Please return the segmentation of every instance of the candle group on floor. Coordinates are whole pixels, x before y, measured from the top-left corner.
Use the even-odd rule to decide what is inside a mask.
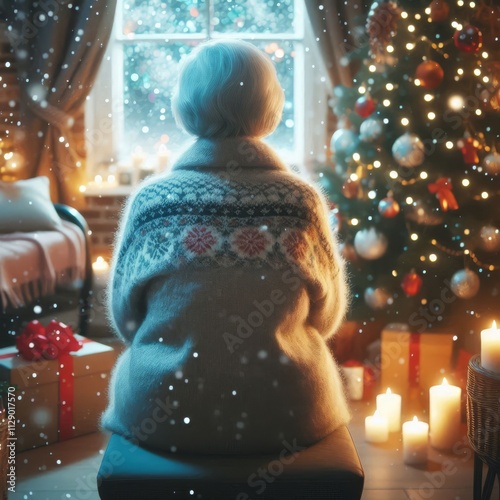
[[[439,449],[450,449],[458,441],[460,426],[460,411],[461,389],[448,383],[445,377],[441,385],[431,387],[429,391],[430,397],[430,424],[418,420],[417,415],[411,421],[405,422],[401,425],[401,407],[402,399],[400,395],[392,393],[389,387],[385,394],[379,394],[376,398],[376,410],[373,416],[365,417],[365,440],[372,443],[382,443],[387,441],[390,433],[402,431],[403,443],[403,459],[406,464],[419,464],[427,462],[427,451],[429,439],[432,446]]]

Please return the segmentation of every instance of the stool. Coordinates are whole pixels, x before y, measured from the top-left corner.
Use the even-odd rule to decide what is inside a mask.
[[[360,500],[363,488],[364,474],[356,449],[347,428],[341,427],[321,441],[302,451],[289,453],[284,445],[284,452],[273,455],[224,456],[188,455],[160,453],[143,448],[115,434],[111,436],[98,473],[97,480],[100,498],[104,500],[168,500],[172,499],[237,500]]]

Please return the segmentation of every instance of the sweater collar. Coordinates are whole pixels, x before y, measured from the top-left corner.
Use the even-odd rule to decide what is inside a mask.
[[[217,168],[221,169],[230,168],[234,169],[240,166],[246,168],[262,168],[274,170],[289,170],[273,149],[262,141],[257,139],[245,137],[234,138],[214,139],[200,138],[180,156],[173,166],[173,170],[201,170],[211,168]]]

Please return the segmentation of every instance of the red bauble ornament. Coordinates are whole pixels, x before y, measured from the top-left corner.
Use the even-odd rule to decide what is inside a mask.
[[[447,20],[449,15],[450,9],[449,5],[443,0],[433,0],[429,6],[430,12],[430,18],[432,22],[443,22]]]
[[[378,208],[379,212],[383,217],[388,218],[392,218],[396,216],[400,211],[400,207],[397,201],[390,196],[389,196],[379,201]]]
[[[350,179],[352,178],[348,178],[345,182],[342,187],[342,193],[346,198],[351,199],[356,198],[358,197],[359,189],[359,181]]]
[[[474,53],[478,51],[482,46],[482,39],[483,37],[481,31],[476,27],[472,25],[468,25],[461,30],[455,32],[454,37],[454,44],[460,51],[468,53]]]
[[[366,95],[358,98],[355,104],[354,108],[356,113],[362,118],[366,118],[372,114],[375,110],[375,103],[373,99],[372,99],[370,95]]]
[[[409,297],[417,295],[420,291],[423,285],[423,281],[419,274],[413,270],[405,275],[404,275],[403,279],[401,283],[401,286],[405,295]]]
[[[443,68],[436,62],[431,60],[420,63],[416,70],[415,76],[420,82],[421,86],[427,89],[434,89],[438,87],[442,82],[444,77],[444,73]]]

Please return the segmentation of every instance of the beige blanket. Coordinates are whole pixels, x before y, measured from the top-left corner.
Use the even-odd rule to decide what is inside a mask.
[[[0,310],[5,310],[7,306],[16,307],[21,307],[33,301],[39,297],[54,293],[57,287],[68,286],[75,288],[81,286],[85,270],[85,240],[82,231],[74,224],[64,221],[61,230],[55,231],[41,231],[24,233],[20,232],[0,234]]]

